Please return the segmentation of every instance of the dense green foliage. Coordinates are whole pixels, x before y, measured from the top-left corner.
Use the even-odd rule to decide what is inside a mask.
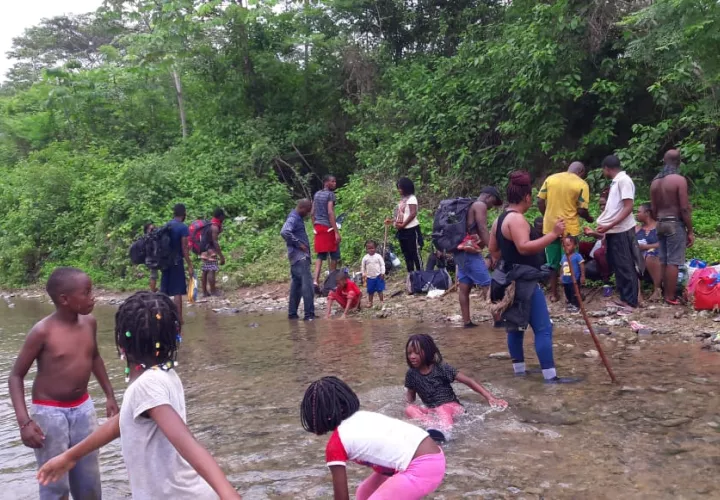
[[[233,218],[222,237],[229,259],[225,270],[233,285],[280,279],[287,273],[278,231],[294,200],[318,189],[320,176],[333,171],[340,178],[339,211],[349,213],[343,232],[345,260],[356,263],[366,238],[383,239],[383,221],[397,200],[393,181],[401,174],[416,179],[424,233],[429,234],[432,209],[442,197],[477,193],[483,183],[503,184],[510,169],[525,168],[539,180],[577,158],[595,167],[603,156],[616,151],[644,195],[665,150],[674,146],[683,150],[685,173],[692,179],[697,233],[706,239],[716,236],[720,219],[717,195],[711,192],[719,175],[720,5],[714,0],[598,1],[471,0],[398,2],[394,0],[332,0],[278,4],[264,0],[249,5],[239,0],[110,0],[97,13],[48,19],[15,40],[10,56],[16,61],[0,91],[0,286],[32,283],[59,262],[88,269],[97,281],[120,287],[137,286],[145,271],[129,266],[127,248],[146,220],[165,221],[175,202],[186,202],[192,218],[205,217],[218,205]],[[712,260],[720,259],[715,240],[699,240],[693,254]],[[588,177],[596,191],[604,182],[595,168]]]

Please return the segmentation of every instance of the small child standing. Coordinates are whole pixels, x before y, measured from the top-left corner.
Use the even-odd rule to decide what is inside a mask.
[[[363,257],[361,267],[362,276],[366,283],[369,302],[369,307],[373,307],[373,302],[374,294],[377,293],[381,304],[384,300],[383,293],[385,289],[385,282],[384,278],[385,270],[385,263],[383,257],[376,253],[376,244],[373,240],[366,241],[366,248],[367,254]]]
[[[118,407],[104,364],[97,347],[97,320],[91,315],[94,305],[91,281],[87,274],[77,268],[61,267],[54,270],[48,280],[46,289],[57,310],[36,324],[28,334],[9,377],[9,389],[23,443],[34,450],[39,467],[90,435],[97,425],[94,405],[88,394],[88,383],[92,372],[106,395],[107,418],[118,414]],[[101,486],[98,456],[95,452],[75,462],[50,482],[40,486],[40,500],[65,498],[101,499]],[[37,363],[37,371],[32,388],[32,417],[28,414],[24,391],[24,378],[35,360]]]
[[[425,334],[411,335],[406,345],[406,361],[409,367],[405,378],[406,398],[407,402],[406,413],[407,417],[418,420],[428,427],[436,426],[440,429],[433,428],[429,429],[430,435],[439,442],[445,439],[445,433],[451,429],[455,418],[465,412],[454,391],[451,384],[456,381],[464,384],[485,398],[492,407],[507,408],[507,402],[494,396],[477,382],[443,361],[442,356],[432,337]],[[416,395],[419,395],[425,407],[415,406]]]
[[[577,312],[580,306],[573,282],[570,266],[572,266],[575,278],[580,286],[584,286],[585,282],[585,267],[584,260],[581,255],[577,252],[577,239],[573,236],[568,235],[563,238],[563,245],[565,253],[561,259],[562,281],[565,294],[568,304],[567,309],[571,312]],[[568,255],[570,255],[570,260],[568,261]]]
[[[342,319],[347,318],[347,313],[353,310],[359,310],[361,306],[361,292],[358,286],[351,280],[350,280],[345,272],[339,272],[336,282],[336,289],[329,293],[327,301],[327,316],[328,320],[332,314],[332,308],[333,302],[337,302],[339,306],[343,309]]]
[[[121,439],[123,457],[129,476],[132,497],[136,499],[164,498],[195,500],[240,498],[208,451],[196,440],[186,425],[186,406],[183,386],[175,370],[180,328],[180,317],[172,299],[163,294],[138,292],[126,300],[116,314],[115,341],[120,357],[127,360],[126,377],[130,384],[124,395],[121,413],[110,419],[84,440],[45,464],[38,473],[40,484],[46,484],[63,474],[84,457],[117,438]]]
[[[443,452],[424,430],[405,422],[373,412],[361,411],[358,397],[343,381],[335,377],[325,377],[312,383],[307,390],[301,404],[301,421],[304,429],[317,435],[332,433],[326,447],[326,461],[332,475],[334,499],[350,499],[346,466],[348,460],[370,467],[375,471],[357,488],[356,496],[358,500],[387,499],[419,500],[437,489],[444,478],[446,465]]]

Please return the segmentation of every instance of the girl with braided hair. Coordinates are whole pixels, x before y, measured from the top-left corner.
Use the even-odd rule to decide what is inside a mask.
[[[127,469],[133,498],[166,498],[195,500],[214,499],[239,499],[240,497],[209,452],[196,440],[186,425],[186,411],[183,385],[175,370],[180,333],[180,317],[173,301],[164,293],[138,292],[126,300],[116,313],[115,339],[119,357],[127,362],[126,379],[130,384],[125,393],[119,415],[111,418],[83,441],[46,463],[37,474],[42,485],[53,481],[72,468],[80,458],[118,438],[121,442],[124,461]]]
[[[441,450],[425,431],[411,424],[376,413],[361,411],[357,395],[341,380],[335,377],[325,377],[312,383],[307,390],[301,404],[301,422],[306,431],[319,435],[332,432],[326,448],[326,459],[332,475],[335,500],[344,500],[349,498],[346,464],[348,460],[370,467],[375,471],[359,487],[356,494],[357,500],[393,500],[401,498],[405,500],[420,499],[439,488],[445,473],[445,457]]]

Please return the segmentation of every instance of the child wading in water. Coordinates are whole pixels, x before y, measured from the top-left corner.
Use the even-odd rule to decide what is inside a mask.
[[[23,443],[34,450],[39,467],[94,432],[97,425],[94,405],[88,394],[88,384],[91,373],[95,375],[106,396],[107,417],[111,417],[119,412],[104,364],[97,347],[97,321],[90,314],[94,307],[91,279],[82,271],[75,268],[62,267],[55,269],[48,280],[46,289],[56,308],[55,312],[37,323],[28,334],[9,377],[9,389]],[[101,488],[98,456],[95,452],[74,463],[55,476],[52,481],[41,486],[39,496],[41,500],[73,497],[77,499],[101,499]],[[32,389],[32,418],[28,413],[25,398],[23,381],[30,367],[37,359],[37,370]]]
[[[373,307],[373,302],[374,294],[377,293],[381,304],[384,300],[383,293],[385,289],[385,282],[384,278],[385,270],[385,263],[383,257],[376,253],[376,245],[374,241],[370,240],[366,242],[367,254],[363,257],[361,267],[363,278],[366,282],[369,301],[369,307]]]
[[[84,440],[45,464],[37,474],[41,485],[53,481],[72,468],[83,457],[116,439],[121,438],[122,451],[130,482],[132,497],[136,499],[166,498],[195,500],[240,498],[208,451],[196,441],[186,424],[186,410],[183,386],[175,370],[180,328],[180,318],[172,300],[164,294],[140,292],[130,297],[119,309],[116,315],[115,340],[120,357],[127,359],[126,378],[131,382],[125,393],[120,414],[110,419]]]
[[[437,489],[444,477],[446,464],[443,452],[424,430],[405,422],[376,413],[359,410],[360,404],[357,396],[344,382],[335,377],[325,377],[312,383],[307,390],[301,404],[301,419],[304,429],[318,435],[332,433],[326,447],[326,460],[332,475],[335,500],[345,500],[350,498],[347,479],[346,464],[348,460],[371,467],[375,472],[359,486],[356,494],[357,500],[411,500],[420,499]]]
[[[574,287],[570,266],[572,266],[575,278],[580,286],[584,286],[585,282],[585,266],[583,257],[577,251],[577,242],[574,236],[566,235],[562,241],[565,254],[562,257],[560,265],[562,276],[562,282],[566,299],[568,303],[568,311],[573,312],[577,312],[580,305]],[[567,255],[571,256],[569,262]]]
[[[405,378],[406,396],[407,401],[406,414],[409,418],[418,420],[428,427],[436,426],[440,429],[429,429],[430,434],[439,441],[445,440],[444,432],[451,430],[455,418],[465,412],[454,391],[451,384],[455,381],[465,384],[486,399],[491,406],[503,408],[507,407],[507,402],[494,396],[477,382],[443,361],[442,356],[431,336],[424,334],[417,334],[410,337],[406,345],[406,360],[409,367]],[[416,395],[420,397],[426,408],[415,405]]]
[[[342,319],[347,318],[347,313],[353,310],[359,310],[361,306],[361,291],[355,283],[348,279],[348,275],[341,271],[338,275],[336,283],[336,289],[329,293],[327,301],[327,313],[326,317],[330,318],[332,314],[332,308],[333,302],[337,302],[339,306],[343,309]]]

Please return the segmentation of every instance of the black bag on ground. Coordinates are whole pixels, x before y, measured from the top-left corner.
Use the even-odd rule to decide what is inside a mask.
[[[129,250],[129,256],[131,261],[133,265],[145,264],[146,260],[146,238],[147,237],[143,236],[132,243]]]
[[[411,294],[426,293],[432,289],[448,290],[452,284],[451,277],[445,269],[440,269],[433,271],[414,271],[408,274],[406,282],[407,291]]]
[[[323,283],[320,294],[321,296],[326,297],[328,296],[330,292],[335,290],[337,285],[337,278],[340,274],[344,272],[341,268],[334,271],[331,271]]]
[[[439,206],[435,214],[433,225],[432,239],[435,246],[440,250],[448,252],[456,251],[458,246],[463,240],[467,234],[467,217],[470,206],[477,200],[472,198],[456,198],[441,201]]]
[[[145,263],[148,268],[153,269],[165,270],[175,264],[178,257],[177,252],[172,250],[171,231],[169,224],[165,225],[153,231],[145,237],[145,252],[146,254]]]

